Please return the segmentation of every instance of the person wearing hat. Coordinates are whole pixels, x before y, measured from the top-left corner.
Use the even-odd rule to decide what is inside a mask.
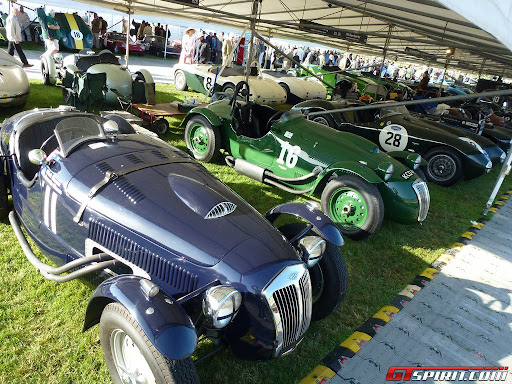
[[[195,40],[194,35],[196,31],[194,28],[188,28],[185,33],[182,39],[182,47],[179,63],[191,64],[193,63],[193,59],[195,44]]]

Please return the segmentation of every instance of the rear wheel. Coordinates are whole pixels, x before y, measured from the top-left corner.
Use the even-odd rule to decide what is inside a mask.
[[[163,135],[168,132],[169,128],[169,124],[167,120],[165,118],[161,118],[159,119],[158,119],[154,122],[153,123],[151,127],[153,131],[159,135]]]
[[[174,84],[175,88],[179,91],[185,91],[187,88],[187,84],[186,77],[183,71],[181,70],[177,70],[174,75]]]
[[[425,173],[427,181],[443,186],[449,186],[453,185],[462,178],[463,173],[462,170],[462,162],[458,154],[453,150],[449,148],[440,147],[432,149],[426,153],[424,157],[428,164],[422,169]]]
[[[376,186],[367,182],[358,176],[352,175],[345,175],[329,181],[322,194],[321,199],[322,208],[336,224],[343,234],[355,240],[360,240],[368,237],[378,230],[383,220],[384,214],[384,204],[381,196]]]
[[[319,262],[309,270],[312,287],[312,299],[313,303],[312,314],[312,321],[322,320],[337,310],[343,301],[348,287],[348,274],[346,264],[342,255],[338,247],[328,242],[323,256]],[[303,223],[284,224],[279,230],[289,241],[299,233],[303,231],[307,225]],[[317,235],[315,232],[311,231],[306,235]]]
[[[280,86],[285,90],[287,97],[287,101],[290,102],[292,97],[290,89],[288,85],[284,83],[279,83]]]
[[[223,92],[227,93],[230,97],[234,97],[233,96],[235,92],[235,85],[231,83],[226,83],[222,88],[222,92]]]
[[[185,139],[186,145],[189,151],[194,158],[201,161],[210,162],[217,160],[220,155],[220,150],[221,136],[218,127],[214,126],[204,117],[200,115],[195,115],[188,122],[185,129]]]
[[[113,382],[117,384],[137,383],[156,384],[199,384],[199,379],[193,363],[190,357],[180,360],[172,360],[165,357],[159,352],[149,340],[138,323],[123,306],[118,303],[111,303],[106,306],[101,316],[100,323],[100,339],[105,361]]]
[[[309,118],[309,120],[315,122],[332,128],[336,128],[336,124],[335,124],[334,120],[331,115],[327,114],[323,115],[320,115]]]

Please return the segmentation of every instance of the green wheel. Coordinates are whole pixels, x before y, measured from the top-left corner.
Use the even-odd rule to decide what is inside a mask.
[[[187,148],[193,157],[198,160],[208,162],[213,162],[220,156],[220,144],[221,138],[219,129],[211,124],[206,118],[200,115],[195,115],[188,122],[185,129],[185,140]]]
[[[327,213],[336,224],[344,235],[355,240],[360,240],[365,238],[376,232],[379,228],[383,220],[384,212],[384,204],[377,187],[367,182],[358,176],[352,175],[346,175],[331,180],[324,189],[321,199],[322,207],[323,211]]]

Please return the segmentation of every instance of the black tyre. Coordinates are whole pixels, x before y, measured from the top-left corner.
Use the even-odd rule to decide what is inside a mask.
[[[309,269],[312,287],[313,308],[312,309],[312,320],[316,321],[324,319],[338,309],[345,297],[348,285],[348,274],[346,264],[342,255],[338,247],[328,242],[327,247],[322,259],[316,265]],[[287,239],[291,239],[297,234],[303,231],[307,224],[301,223],[285,224],[279,229]],[[307,235],[316,235],[313,231]]]
[[[0,170],[0,220],[2,220],[8,216],[9,210],[8,196],[7,189],[7,179],[5,175],[3,174],[3,170],[4,169]],[[1,166],[3,167],[3,162],[2,160]]]
[[[183,71],[181,70],[177,70],[174,75],[174,84],[175,88],[179,91],[185,91],[187,88],[187,82],[186,77]]]
[[[44,85],[51,85],[49,70],[45,59],[42,59],[41,62],[41,66],[42,80]]]
[[[233,96],[235,92],[235,85],[232,83],[226,83],[222,88],[222,92],[224,92],[228,94],[229,96]]]
[[[72,101],[73,94],[65,88],[63,88],[62,91],[63,98],[65,103],[69,105],[73,105],[74,104]]]
[[[193,363],[190,357],[180,360],[171,360],[164,357],[148,339],[138,323],[123,306],[118,303],[111,303],[106,306],[102,314],[100,322],[100,340],[106,364],[114,384],[133,383],[138,382],[162,384],[199,384],[199,379]]]
[[[287,97],[287,102],[291,102],[292,100],[292,95],[290,89],[288,85],[284,83],[279,83],[280,86],[285,90]]]
[[[442,147],[430,149],[423,157],[428,162],[427,166],[422,167],[422,169],[425,174],[428,181],[441,186],[449,186],[453,185],[462,178],[463,174],[462,167],[462,162],[458,154],[450,148]]]
[[[220,154],[221,135],[218,127],[214,126],[204,117],[200,115],[195,115],[187,123],[185,130],[185,140],[188,150],[195,159],[206,162],[214,162],[219,158]]]
[[[384,214],[384,204],[381,196],[376,186],[367,182],[360,177],[355,175],[345,175],[340,177],[335,178],[328,182],[322,193],[321,200],[322,209],[336,224],[342,233],[348,237],[355,240],[361,240],[375,233],[379,228],[383,220]]]
[[[152,127],[151,125],[152,130],[160,136],[163,135],[169,131],[169,125],[168,121],[164,118],[160,118],[153,122]]]
[[[336,128],[336,124],[333,118],[330,114],[326,114],[324,115],[320,115],[312,117],[308,117],[309,120],[320,124],[325,125],[332,128]]]

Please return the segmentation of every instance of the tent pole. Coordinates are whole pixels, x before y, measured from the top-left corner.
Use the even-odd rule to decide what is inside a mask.
[[[167,53],[168,37],[168,24],[166,24],[165,39],[164,56],[164,61],[166,58]]]
[[[250,25],[251,35],[250,42],[249,42],[247,55],[246,70],[245,80],[248,85],[250,71],[250,67],[252,63],[252,55],[253,51],[254,37],[256,30],[256,19],[258,16],[258,12],[259,8],[260,0],[253,0],[252,12],[251,17]]]
[[[128,7],[128,28],[126,34],[126,49],[125,58],[126,68],[128,68],[129,62],[129,50],[130,36],[131,16],[131,9],[132,8]]]

